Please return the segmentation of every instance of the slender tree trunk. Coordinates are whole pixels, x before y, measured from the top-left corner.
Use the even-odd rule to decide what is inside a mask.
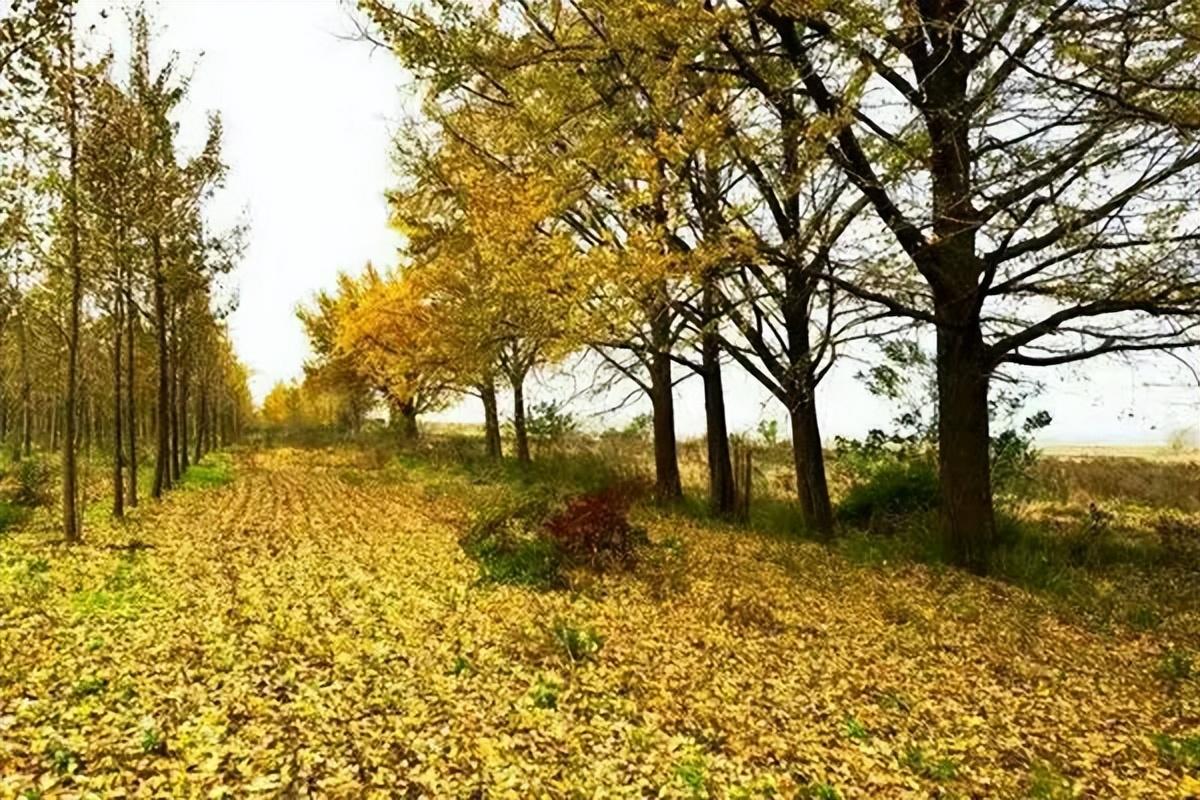
[[[181,474],[189,468],[189,440],[190,436],[189,423],[190,363],[188,357],[184,356],[180,371],[178,398],[178,421],[179,455]]]
[[[169,372],[168,428],[169,434],[170,469],[173,482],[179,482],[182,473],[179,453],[178,374],[179,348],[178,344],[177,309],[173,302],[169,314],[170,325],[169,360],[168,368]]]
[[[127,506],[138,507],[138,460],[137,444],[139,419],[137,414],[135,368],[135,318],[136,312],[132,300],[132,267],[127,267],[126,272],[125,316],[126,332],[125,338],[126,354],[125,364],[126,376],[126,401],[125,405],[126,417],[128,455],[127,460],[128,479],[127,488]]]
[[[524,385],[525,375],[524,371],[516,371],[509,376],[513,392],[513,422],[516,456],[520,464],[531,464],[531,453],[529,444],[524,394]]]
[[[32,455],[32,445],[34,421],[33,417],[32,384],[29,366],[28,335],[26,322],[23,317],[18,329],[21,369],[21,394],[22,408],[21,431],[21,453],[26,459]]]
[[[711,508],[714,513],[721,516],[732,515],[736,508],[736,495],[727,426],[719,338],[715,330],[706,329],[701,336],[702,375],[705,401],[707,458]],[[704,293],[705,319],[714,319],[715,305],[711,288],[706,287]]]
[[[158,357],[158,379],[156,417],[157,448],[152,496],[157,500],[171,485],[170,462],[171,458],[170,439],[170,381],[166,310],[165,281],[162,266],[161,243],[156,233],[151,239],[154,270],[154,300]]]
[[[77,440],[76,431],[78,407],[78,372],[81,313],[83,286],[81,242],[81,224],[78,193],[78,162],[77,99],[74,69],[74,41],[72,35],[66,42],[68,93],[66,98],[66,123],[68,136],[69,180],[68,212],[69,216],[69,252],[70,304],[67,323],[67,352],[62,471],[63,529],[67,542],[75,543],[81,540],[80,521],[77,507],[78,495]]]
[[[481,399],[484,407],[485,419],[485,438],[488,457],[501,460],[503,453],[495,382],[490,379],[479,387]]]
[[[206,452],[204,448],[207,426],[207,386],[202,373],[198,380],[198,392],[197,425],[195,439],[195,455],[194,460],[197,464]]]
[[[124,440],[122,428],[123,405],[122,400],[122,336],[123,326],[121,297],[119,288],[114,298],[113,319],[113,396],[113,515],[119,518],[124,516],[125,488],[123,484],[123,450]]]

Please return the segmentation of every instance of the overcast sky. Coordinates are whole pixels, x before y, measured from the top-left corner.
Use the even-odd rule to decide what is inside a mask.
[[[415,107],[413,87],[388,53],[346,38],[353,32],[349,6],[334,0],[163,0],[152,7],[160,31],[155,45],[161,59],[174,50],[192,79],[189,105],[182,111],[183,141],[200,143],[207,111],[220,110],[225,124],[225,157],[231,168],[227,186],[211,211],[215,224],[245,218],[250,227],[246,257],[234,280],[241,301],[230,323],[237,351],[251,369],[253,394],[260,399],[276,381],[299,377],[308,346],[294,314],[296,306],[319,288],[331,286],[339,269],[357,270],[370,259],[383,266],[393,264],[399,240],[388,228],[384,192],[393,182],[388,148],[393,130]],[[1172,433],[1200,423],[1200,389],[1156,388],[1155,384],[1183,384],[1186,375],[1167,359],[1132,366],[1112,363],[1064,373],[1045,373],[1051,388],[1037,403],[1056,419],[1043,438],[1058,442],[1163,444]],[[823,428],[827,438],[837,434],[859,435],[872,427],[885,427],[897,411],[868,396],[853,378],[860,365],[848,364],[822,386]],[[781,413],[747,377],[734,373],[726,379],[732,430],[752,430],[760,419],[781,417]],[[678,406],[680,432],[689,436],[703,431],[702,399],[697,385],[683,385]],[[444,415],[465,421],[483,417],[469,402]],[[123,21],[110,19],[120,48],[124,45]],[[577,407],[586,414],[602,406],[601,402],[582,400]],[[623,410],[621,418],[645,410],[644,405]],[[564,385],[561,377],[554,387],[542,386],[543,396]],[[100,3],[90,2],[84,8],[93,13]]]

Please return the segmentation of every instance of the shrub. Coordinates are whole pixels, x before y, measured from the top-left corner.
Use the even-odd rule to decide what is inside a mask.
[[[0,500],[0,532],[19,524],[26,518],[26,511],[15,504],[6,501]]]
[[[601,570],[615,566],[627,568],[634,564],[636,546],[645,542],[645,533],[628,522],[630,494],[619,486],[560,498],[554,490],[538,489],[507,496],[479,513],[459,542],[465,552],[479,563],[485,581],[551,588],[565,584],[564,571],[575,566]]]
[[[854,484],[838,506],[838,517],[849,524],[876,529],[891,527],[901,517],[938,508],[940,494],[939,480],[932,464],[926,457],[910,460],[887,460],[874,468],[865,481]]]
[[[574,415],[565,410],[564,405],[554,401],[535,403],[528,412],[526,420],[526,429],[529,436],[533,438],[552,442],[558,441],[575,432],[578,427],[578,422]]]
[[[624,486],[617,485],[597,491],[584,493],[568,499],[562,508],[545,520],[543,528],[547,536],[573,564],[599,569],[614,565],[624,567],[630,567],[635,559],[635,548],[646,541],[645,531],[631,525],[628,519],[631,496]]]
[[[14,499],[18,504],[26,506],[37,506],[49,503],[51,484],[53,477],[51,467],[47,461],[38,457],[28,457],[19,461],[15,470],[15,477],[17,485]]]

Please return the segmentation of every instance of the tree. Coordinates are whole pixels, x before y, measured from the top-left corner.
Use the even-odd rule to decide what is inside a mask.
[[[769,54],[794,68],[800,80],[789,88],[807,136],[863,196],[889,242],[853,279],[827,272],[822,278],[895,314],[933,326],[937,337],[938,429],[943,531],[958,563],[982,572],[996,537],[988,460],[990,379],[1002,366],[1054,366],[1103,355],[1194,346],[1200,298],[1200,275],[1193,264],[1197,231],[1178,200],[1200,163],[1200,148],[1194,140],[1197,85],[1195,39],[1176,23],[1191,13],[1186,2],[1137,2],[1123,5],[1008,1],[1001,3],[901,4],[895,16],[876,3],[847,3],[819,9],[776,3],[714,5],[709,9],[720,30],[738,33],[722,38],[725,56],[736,61],[740,50]],[[740,76],[753,86],[751,73],[739,68]]]

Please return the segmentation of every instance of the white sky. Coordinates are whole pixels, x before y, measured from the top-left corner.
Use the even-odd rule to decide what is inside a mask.
[[[259,400],[276,381],[299,376],[309,348],[294,314],[296,305],[332,283],[338,269],[358,270],[368,260],[390,266],[400,241],[388,228],[384,192],[393,182],[390,159],[391,133],[415,105],[412,87],[389,53],[344,38],[353,31],[350,6],[333,0],[162,0],[152,8],[159,31],[155,44],[160,60],[175,50],[192,78],[189,105],[182,111],[183,141],[200,143],[206,112],[219,109],[225,124],[225,157],[231,168],[226,188],[212,209],[213,221],[226,223],[243,216],[250,224],[248,250],[234,279],[241,301],[230,323],[237,351],[252,370],[252,391]],[[1041,373],[1051,388],[1037,403],[1056,418],[1042,438],[1057,442],[1163,444],[1172,432],[1200,424],[1200,389],[1159,389],[1149,384],[1183,384],[1185,375],[1167,359],[1145,361],[1137,368],[1111,362],[1068,373]],[[852,378],[860,366],[851,364],[833,374],[822,388],[823,431],[827,438],[837,434],[860,435],[871,427],[886,427],[896,411],[868,396]],[[731,430],[752,430],[763,417],[782,418],[781,412],[748,377],[730,368],[726,388]],[[681,435],[703,432],[702,396],[692,380],[681,388],[677,411]],[[481,410],[468,402],[442,415],[453,420],[482,420]],[[563,391],[561,378],[551,385],[531,386],[532,401]],[[109,16],[118,53],[126,47],[123,20]],[[84,0],[88,13],[111,4]],[[646,409],[644,404],[621,412],[623,419]],[[583,401],[579,411],[600,405]]]

